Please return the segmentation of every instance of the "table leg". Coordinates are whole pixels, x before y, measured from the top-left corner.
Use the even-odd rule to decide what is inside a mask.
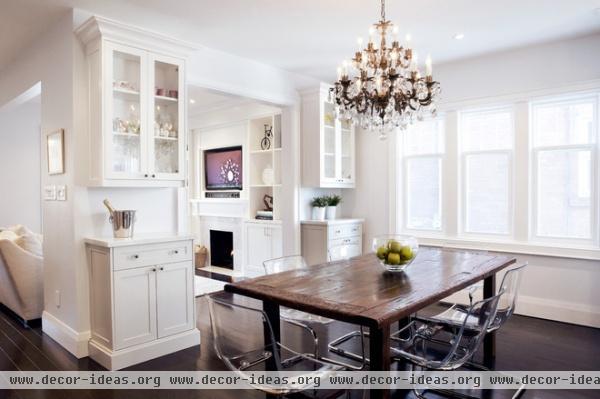
[[[384,326],[380,328],[370,328],[369,341],[370,371],[389,371],[391,362],[390,355],[390,326]],[[390,390],[370,390],[370,398],[389,398],[390,394]]]
[[[265,312],[270,323],[273,331],[274,338],[276,342],[281,342],[280,321],[280,313],[279,304],[268,301],[263,301],[263,311]],[[267,325],[265,323],[263,330],[264,342],[266,346],[271,344],[271,338],[268,329]],[[267,361],[267,370],[276,370],[276,365],[273,358]],[[277,348],[273,348],[274,351],[279,349]]]
[[[496,341],[495,332],[485,334],[483,345],[484,345],[484,364],[489,367],[491,366],[494,360],[496,352]],[[496,294],[496,283],[495,274],[494,274],[484,279],[483,296],[485,298],[490,298]]]

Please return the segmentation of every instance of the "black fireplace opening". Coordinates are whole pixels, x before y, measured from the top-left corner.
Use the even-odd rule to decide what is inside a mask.
[[[234,266],[233,239],[233,233],[231,232],[216,230],[210,230],[210,253],[211,265],[226,268],[233,270]]]

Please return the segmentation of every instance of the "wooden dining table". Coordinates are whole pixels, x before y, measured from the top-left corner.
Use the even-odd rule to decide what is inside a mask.
[[[355,258],[327,263],[278,273],[233,283],[225,285],[225,291],[254,298],[262,301],[264,310],[270,320],[277,340],[280,339],[279,307],[282,306],[345,322],[363,326],[369,329],[370,370],[386,371],[391,369],[390,333],[393,323],[406,321],[410,315],[456,292],[480,281],[484,281],[483,296],[487,298],[496,294],[495,277],[497,272],[516,262],[516,258],[494,254],[488,254],[465,250],[453,250],[428,247],[421,247],[414,262],[401,272],[388,272],[380,264],[375,255],[371,253]],[[484,358],[488,363],[495,355],[495,334],[491,333],[484,338]]]

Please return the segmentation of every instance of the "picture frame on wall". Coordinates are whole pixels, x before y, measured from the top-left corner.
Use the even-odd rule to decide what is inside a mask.
[[[48,172],[50,175],[63,174],[64,172],[64,129],[59,129],[59,130],[52,132],[47,135],[47,152]]]

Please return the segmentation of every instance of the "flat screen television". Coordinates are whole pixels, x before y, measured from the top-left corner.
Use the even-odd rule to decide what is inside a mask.
[[[240,146],[212,149],[204,151],[205,186],[206,190],[243,190],[243,176],[242,147]]]

